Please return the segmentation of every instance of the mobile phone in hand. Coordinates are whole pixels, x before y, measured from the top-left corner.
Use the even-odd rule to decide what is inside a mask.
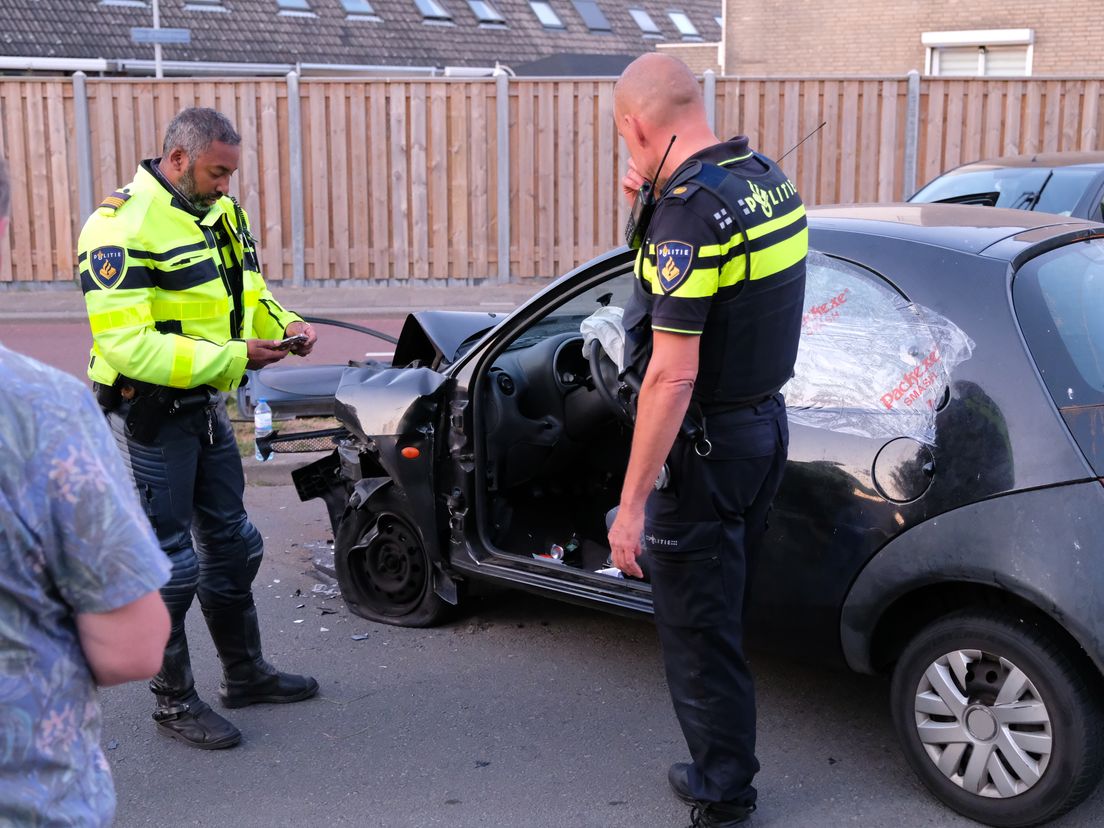
[[[309,338],[308,335],[300,333],[285,338],[276,343],[275,348],[281,350],[285,350],[290,349],[297,345],[307,342]]]

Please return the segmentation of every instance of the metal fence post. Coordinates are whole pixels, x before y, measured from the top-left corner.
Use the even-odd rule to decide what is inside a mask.
[[[703,94],[707,120],[708,125],[711,130],[715,130],[716,88],[716,76],[712,69],[707,69],[703,74],[703,79],[704,83]]]
[[[76,150],[77,157],[78,203],[82,225],[92,213],[95,207],[93,191],[93,176],[91,152],[91,140],[90,121],[85,73],[77,70],[72,77],[74,101]]]
[[[509,75],[504,71],[497,72],[496,84],[497,136],[496,140],[497,162],[497,206],[498,228],[498,283],[507,285],[511,279],[510,245],[511,227],[510,172]]]
[[[301,287],[305,281],[305,241],[302,130],[301,113],[301,102],[299,88],[299,77],[296,71],[287,73],[288,116],[289,126],[288,142],[289,158],[292,247],[292,286]],[[319,278],[327,278],[328,274],[320,273]]]
[[[905,149],[903,179],[903,190],[902,199],[906,199],[916,191],[919,141],[920,73],[916,70],[912,70],[908,73],[907,102],[905,133]]]

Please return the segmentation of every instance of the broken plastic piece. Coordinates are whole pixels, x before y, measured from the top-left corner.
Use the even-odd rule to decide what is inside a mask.
[[[625,577],[622,571],[616,567],[608,567],[596,570],[596,574],[604,575],[622,579]]]

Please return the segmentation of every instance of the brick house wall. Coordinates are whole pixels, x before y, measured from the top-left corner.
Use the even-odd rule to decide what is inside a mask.
[[[1031,75],[1104,76],[1104,27],[1092,18],[1093,5],[1082,0],[972,0],[968,3],[950,0],[727,0],[721,62],[726,75],[902,75],[913,69],[925,71],[925,49],[920,40],[925,31],[1033,28],[1035,37]]]
[[[695,74],[700,75],[707,70],[711,70],[717,74],[721,74],[719,54],[720,43],[699,43],[697,44],[657,44],[656,50],[674,57],[686,63]]]

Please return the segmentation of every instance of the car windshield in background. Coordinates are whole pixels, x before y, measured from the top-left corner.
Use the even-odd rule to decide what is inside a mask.
[[[1104,301],[1104,238],[1064,246],[1035,258],[1026,264],[1017,275],[1014,290],[1015,305],[1028,343],[1051,393],[1059,407],[1071,406],[1104,405]]]
[[[936,179],[913,196],[909,201],[931,203],[939,202],[972,204],[1019,209],[1028,209],[1065,215],[1070,215],[1097,176],[1097,170],[1072,168],[997,167],[988,169],[975,169],[949,173]]]

